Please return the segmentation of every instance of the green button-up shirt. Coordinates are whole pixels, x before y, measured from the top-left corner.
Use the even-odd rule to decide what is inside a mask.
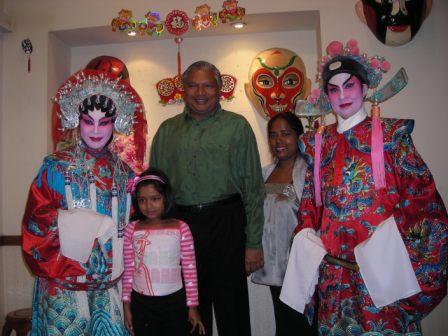
[[[261,173],[261,166],[255,137],[249,124],[243,116],[219,108],[211,116],[199,121],[191,118],[188,108],[178,115],[163,122],[157,132],[152,142],[150,162],[151,166],[163,170],[169,177],[175,193],[175,200],[177,204],[188,205],[211,202],[227,198],[236,193],[241,194],[246,212],[247,220],[246,234],[247,238],[246,247],[255,248],[261,248],[262,233],[264,220],[263,213],[264,185]]]

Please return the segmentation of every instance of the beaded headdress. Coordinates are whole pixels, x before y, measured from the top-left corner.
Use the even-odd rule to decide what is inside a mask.
[[[130,85],[126,82],[121,80],[114,75],[92,70],[81,70],[67,80],[60,88],[52,100],[59,105],[61,124],[63,129],[73,129],[79,126],[80,113],[79,108],[85,99],[95,95],[104,95],[112,101],[116,109],[114,127],[116,131],[127,135],[131,133],[134,119],[136,113],[143,113],[143,107],[141,103],[137,101],[138,95]]]

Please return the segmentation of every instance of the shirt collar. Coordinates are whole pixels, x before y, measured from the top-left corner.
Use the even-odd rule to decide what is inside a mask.
[[[344,119],[338,115],[337,116],[338,123],[337,128],[337,132],[341,134],[342,133],[350,129],[364,120],[367,116],[367,114],[364,108],[364,106],[362,106],[360,110],[352,116],[346,119]]]
[[[207,117],[200,121],[197,121],[198,122],[204,122],[208,120],[213,119],[222,111],[222,108],[220,104],[218,104],[217,108],[209,115]],[[183,112],[185,120],[188,121],[196,121],[196,120],[191,117],[191,112],[189,108],[185,105]]]

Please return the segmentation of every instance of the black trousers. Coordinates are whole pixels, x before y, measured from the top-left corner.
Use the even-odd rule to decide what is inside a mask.
[[[305,316],[302,314],[296,311],[281,301],[279,298],[281,290],[281,287],[273,286],[269,286],[273,302],[274,311],[276,326],[276,331],[275,336],[289,336],[294,335],[301,336],[312,336],[317,335],[317,330],[315,322],[312,327],[310,326]]]
[[[241,199],[229,204],[212,206],[204,208],[200,211],[176,210],[174,216],[186,222],[189,226],[193,236],[195,245],[198,276],[199,302],[199,310],[208,336],[213,334],[212,306],[214,310],[219,336],[251,336],[248,295],[247,280],[245,272],[245,237],[246,216]]]
[[[165,336],[185,336],[190,335],[189,331],[188,314],[186,303],[185,291],[182,289],[172,294],[164,296],[148,296],[132,291],[131,296],[131,307],[133,328],[136,336],[146,336],[150,335]]]

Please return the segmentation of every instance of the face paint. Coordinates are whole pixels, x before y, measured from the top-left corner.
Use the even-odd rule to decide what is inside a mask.
[[[329,81],[327,87],[329,100],[334,112],[344,119],[346,119],[352,116],[360,110],[363,105],[364,92],[367,88],[363,86],[358,78],[348,73],[341,73],[332,77]]]
[[[114,122],[112,117],[105,117],[105,113],[97,109],[95,109],[87,114],[81,112],[80,129],[80,133],[81,137],[85,143],[89,148],[96,149],[102,149],[108,142],[112,135],[113,130],[114,126]]]
[[[382,43],[391,46],[396,46],[408,43],[418,32],[424,20],[429,13],[431,6],[431,0],[362,0],[357,7],[358,16],[367,24],[369,28]]]
[[[306,78],[306,71],[302,59],[295,53],[287,49],[273,48],[260,52],[252,62],[249,75],[250,82],[250,86],[246,86],[246,92],[249,98],[260,113],[270,118],[280,112],[293,111],[297,100],[305,98],[309,87],[309,79]]]

